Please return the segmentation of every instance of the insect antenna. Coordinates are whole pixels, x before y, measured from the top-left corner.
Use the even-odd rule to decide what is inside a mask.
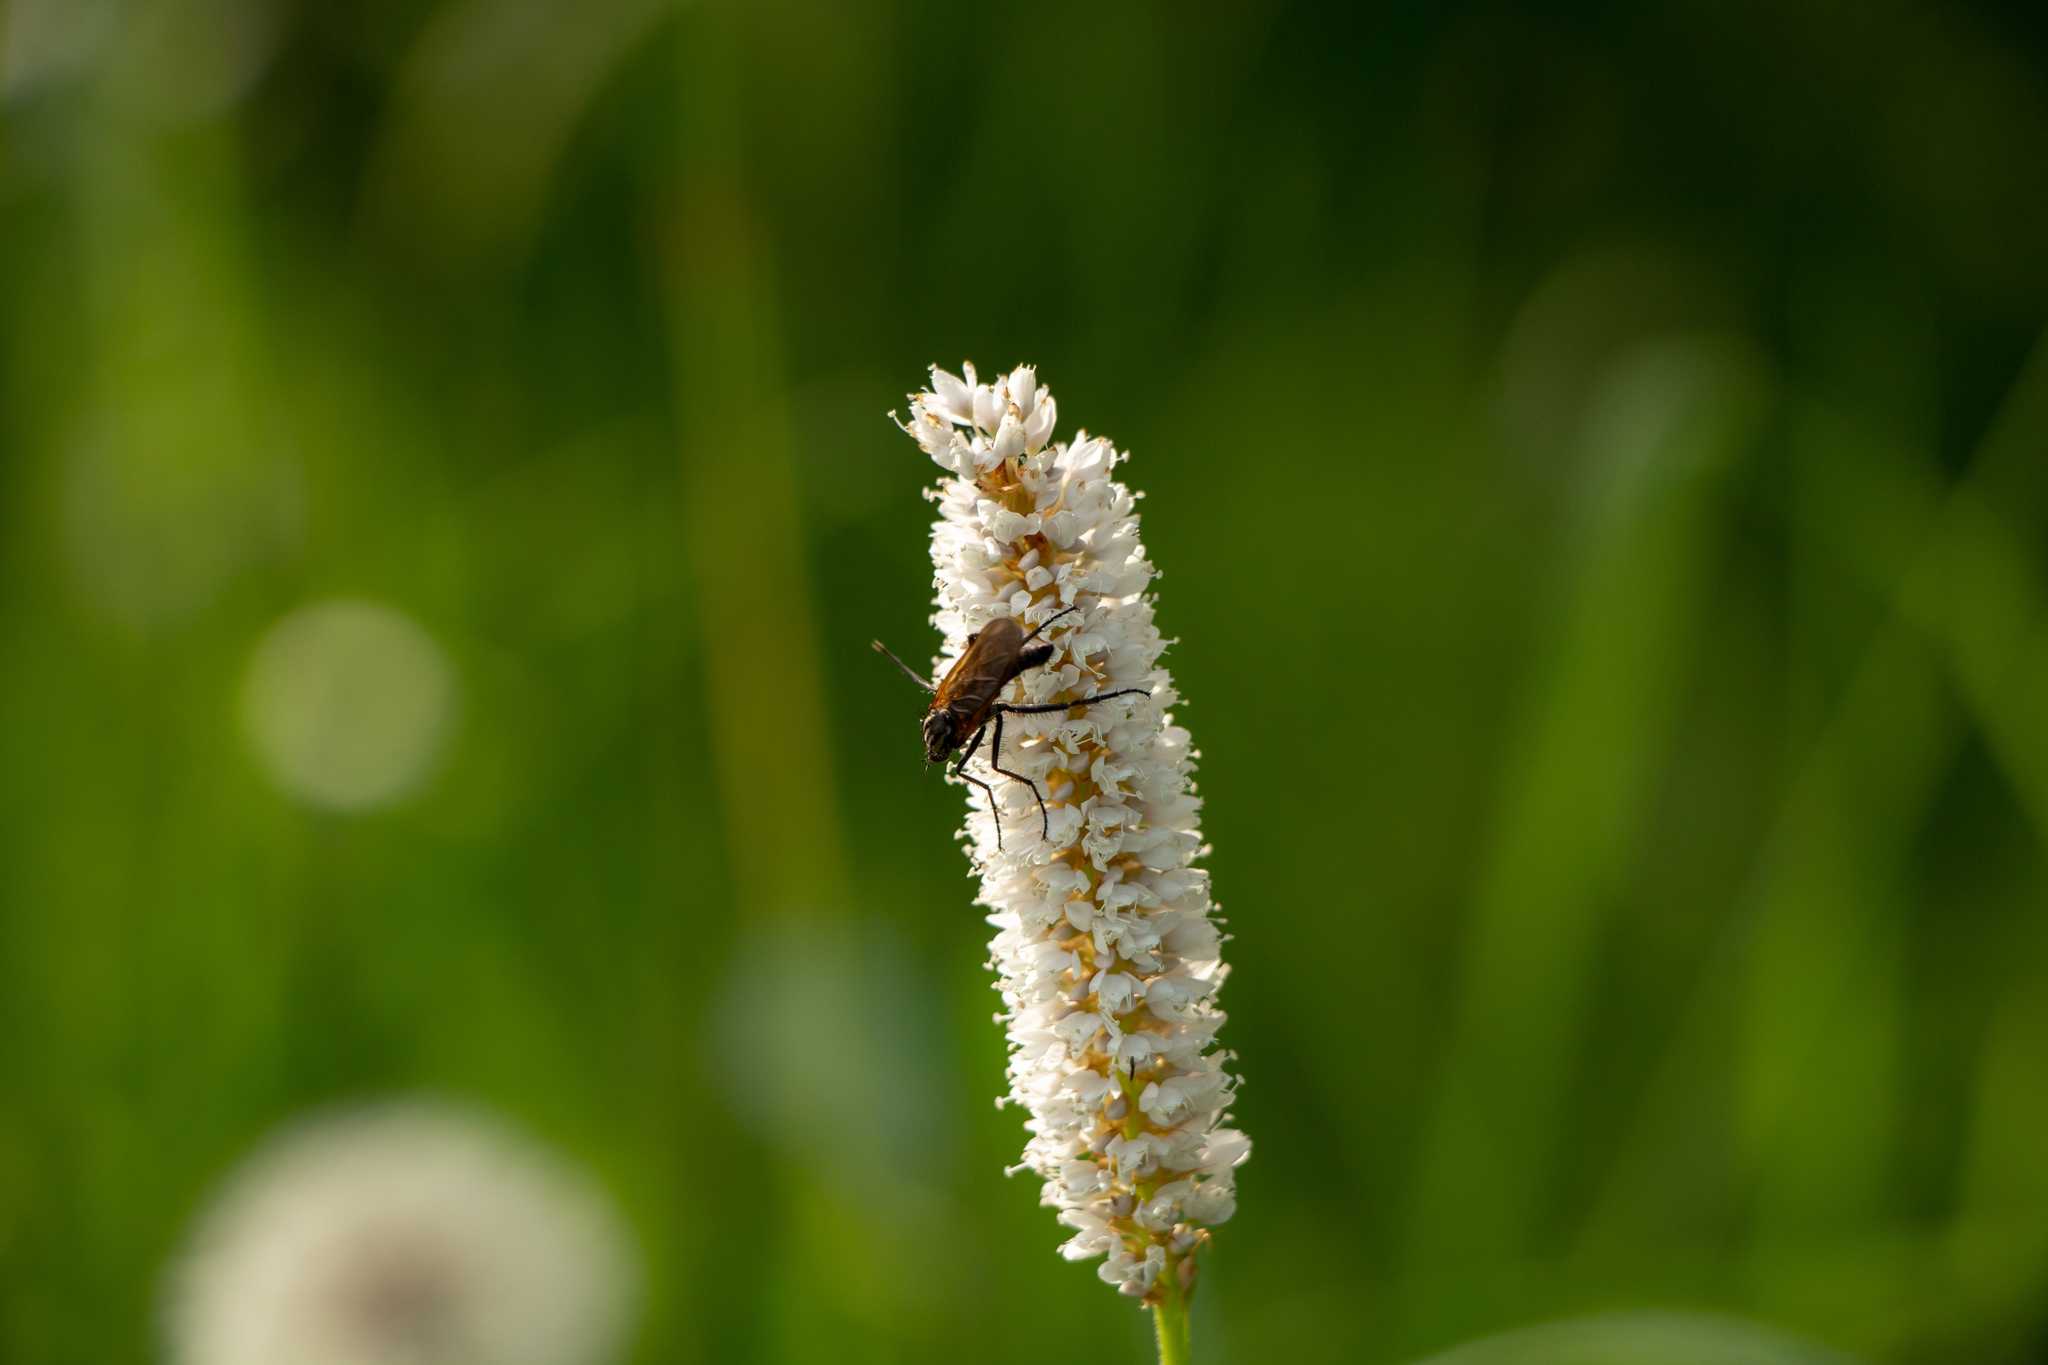
[[[872,644],[874,649],[882,653],[898,666],[903,672],[927,692],[937,692],[936,686],[925,679],[891,651],[878,640],[873,640]]]

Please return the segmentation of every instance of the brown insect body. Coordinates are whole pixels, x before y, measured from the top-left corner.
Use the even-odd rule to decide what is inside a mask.
[[[1045,663],[1055,648],[1048,644],[1025,649],[1027,635],[1013,618],[998,618],[968,640],[967,648],[940,682],[923,725],[928,762],[944,762],[986,723],[990,711],[1002,689],[1026,669]]]
[[[934,696],[922,725],[928,763],[945,761],[964,748],[951,772],[985,791],[997,821],[997,845],[1001,848],[1001,826],[993,789],[984,781],[964,773],[992,722],[995,731],[988,760],[990,770],[1029,785],[1041,809],[1042,832],[1049,828],[1044,796],[1030,779],[1001,766],[1004,715],[1048,714],[1128,695],[1151,695],[1148,688],[1125,688],[1064,702],[1021,705],[997,701],[1002,689],[1025,670],[1047,663],[1055,650],[1052,644],[1031,646],[1031,641],[1056,620],[1079,608],[1071,607],[1056,613],[1027,634],[1014,618],[997,618],[967,640],[967,648],[937,685],[928,682],[876,640],[873,646]]]

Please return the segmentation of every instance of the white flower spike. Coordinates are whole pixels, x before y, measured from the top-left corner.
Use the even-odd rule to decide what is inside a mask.
[[[1234,1175],[1251,1143],[1226,1125],[1236,1078],[1223,1066],[1234,1054],[1210,1050],[1225,1018],[1215,999],[1227,973],[1206,871],[1191,866],[1202,853],[1189,733],[1173,723],[1174,690],[1146,591],[1155,573],[1139,542],[1134,493],[1109,475],[1125,456],[1101,437],[1051,443],[1057,407],[1028,365],[981,385],[971,364],[960,378],[933,367],[931,391],[912,395],[908,432],[948,475],[929,495],[941,508],[932,541],[945,672],[989,622],[1009,616],[1028,630],[1046,623],[1052,658],[1008,684],[999,700],[1023,707],[1087,698],[1121,688],[1150,688],[1146,695],[1066,710],[1008,716],[1002,754],[975,757],[1002,808],[1003,841],[985,796],[971,790],[967,827],[989,921],[1011,1047],[1011,1099],[1031,1111],[1022,1168],[1044,1178],[1043,1200],[1075,1234],[1061,1250],[1070,1259],[1105,1258],[1097,1274],[1125,1294],[1160,1307],[1163,1353],[1172,1309],[1184,1342],[1186,1296],[1195,1275],[1194,1253],[1235,1210]],[[992,771],[997,762],[1037,788]]]

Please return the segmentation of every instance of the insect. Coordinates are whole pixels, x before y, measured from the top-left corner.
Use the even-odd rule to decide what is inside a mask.
[[[1056,648],[1050,644],[1030,645],[1049,625],[1079,608],[1069,606],[1026,634],[1016,619],[998,618],[967,639],[967,648],[937,685],[927,681],[877,640],[872,645],[934,697],[921,725],[929,763],[944,762],[965,745],[951,772],[984,790],[996,821],[997,847],[1002,849],[1000,816],[990,784],[964,774],[964,768],[979,747],[992,722],[994,731],[989,764],[993,771],[1029,785],[1041,809],[1042,837],[1049,837],[1049,819],[1044,798],[1032,780],[1000,766],[1004,716],[1048,714],[1128,695],[1152,695],[1148,688],[1126,688],[1097,694],[1072,702],[1020,705],[995,700],[1006,685],[1026,670],[1047,663]]]

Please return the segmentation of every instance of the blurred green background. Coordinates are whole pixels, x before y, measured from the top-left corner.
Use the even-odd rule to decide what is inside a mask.
[[[883,418],[931,362],[1038,363],[1064,419],[1128,446],[1201,775],[1236,972],[1225,998],[1255,1153],[1196,1302],[1204,1361],[1398,1361],[1506,1327],[1587,1311],[1672,1305],[1761,1317],[1879,1361],[2023,1362],[2048,1347],[2048,443],[2048,12],[2028,3],[1054,4],[984,9],[908,0],[5,0],[0,152],[0,1359],[53,1364],[150,1359],[156,1275],[210,1184],[277,1121],[332,1099],[430,1087],[492,1102],[596,1167],[628,1210],[651,1266],[639,1361],[1141,1361],[1145,1319],[1053,1250],[1061,1235],[1016,1160],[980,919],[953,835],[963,798],[919,764],[917,694],[865,645],[929,654],[928,461]],[[288,611],[339,597],[387,603],[421,625],[453,699],[407,786],[323,803],[279,776],[251,656]]]

